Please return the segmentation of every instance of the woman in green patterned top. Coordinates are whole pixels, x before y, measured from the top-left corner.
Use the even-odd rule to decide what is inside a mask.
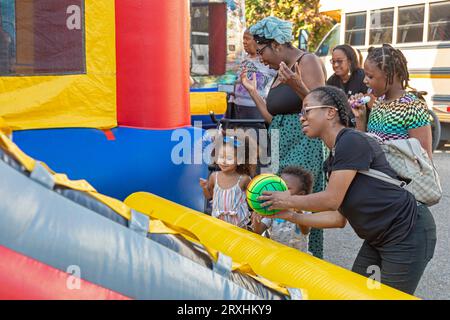
[[[254,76],[249,80],[246,70],[241,74],[242,85],[247,89],[266,122],[270,125],[269,130],[272,141],[272,159],[279,158],[277,174],[286,166],[300,166],[309,171],[314,177],[314,183],[313,192],[319,192],[325,189],[325,175],[323,169],[323,163],[328,155],[324,144],[318,139],[311,139],[305,136],[302,131],[298,115],[302,107],[302,100],[309,92],[308,88],[313,89],[324,84],[325,80],[320,61],[315,55],[306,53],[292,46],[292,23],[273,17],[269,17],[262,20],[250,28],[258,47],[257,52],[262,62],[278,72],[269,92],[266,100],[259,96],[256,87],[256,80]],[[323,230],[313,229],[310,234],[310,250],[316,257],[323,258]],[[300,81],[303,75],[304,81]]]
[[[363,106],[358,106],[355,102],[361,96],[354,96],[350,98],[350,104],[355,103],[355,108],[352,109],[356,119],[357,127],[360,130],[375,134],[383,140],[389,140],[415,138],[419,140],[422,146],[427,152],[431,160],[432,157],[432,136],[430,122],[430,117],[426,104],[414,94],[405,90],[408,86],[409,76],[406,59],[400,50],[394,48],[388,44],[383,44],[383,46],[377,48],[371,47],[364,65],[365,77],[364,81],[368,87],[372,89],[372,93],[377,99],[372,108],[367,122],[366,108]]]

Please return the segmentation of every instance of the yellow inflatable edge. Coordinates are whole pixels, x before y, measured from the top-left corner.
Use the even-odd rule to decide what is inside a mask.
[[[257,275],[288,288],[300,288],[305,289],[310,299],[325,300],[370,300],[374,299],[389,300],[408,300],[417,298],[322,260],[283,245],[261,236],[226,223],[220,220],[180,205],[152,194],[144,192],[138,192],[131,195],[125,200],[125,204],[132,208],[171,225],[175,225],[191,232],[204,245],[228,256],[241,265],[247,265]]]
[[[227,108],[227,98],[226,93],[222,92],[190,92],[190,105],[191,115],[208,115],[212,111],[216,114],[224,114]]]

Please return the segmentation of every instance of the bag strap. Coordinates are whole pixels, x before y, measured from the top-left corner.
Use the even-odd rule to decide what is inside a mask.
[[[368,168],[370,169],[368,171],[364,171],[360,170],[358,172],[367,176],[369,176],[380,180],[389,183],[393,184],[399,187],[403,188],[408,184],[404,181],[401,181],[397,179],[395,179],[384,173],[380,171],[373,169]]]

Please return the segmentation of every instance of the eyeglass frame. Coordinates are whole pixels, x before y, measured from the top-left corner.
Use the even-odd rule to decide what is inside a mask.
[[[336,60],[330,59],[330,62],[333,67],[337,62],[337,65],[341,65],[346,61],[349,59]]]
[[[324,108],[328,108],[335,109],[337,112],[338,110],[339,109],[334,106],[322,105],[318,105],[320,106],[310,106],[303,108],[301,112],[298,114],[299,118],[307,118],[308,111],[315,109]]]
[[[256,51],[256,54],[260,56],[261,56],[264,50],[272,44],[270,43],[266,44],[263,48],[259,49],[257,47]]]

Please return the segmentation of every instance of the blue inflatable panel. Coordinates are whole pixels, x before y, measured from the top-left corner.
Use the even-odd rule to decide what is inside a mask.
[[[81,278],[129,297],[137,299],[239,299],[258,299],[260,298],[222,276],[121,225],[83,207],[35,181],[0,160],[0,195],[2,199],[0,203],[0,245],[4,246],[53,267],[65,272],[76,267]]]
[[[190,88],[190,92],[218,92],[218,87],[216,86],[217,87],[205,88]]]
[[[111,130],[116,140],[108,140],[104,132],[100,130],[76,128],[14,131],[14,142],[28,155],[49,165],[54,171],[66,173],[71,179],[85,179],[90,183],[101,193],[123,200],[129,195],[138,191],[147,191],[199,211],[203,211],[204,201],[202,191],[198,183],[200,177],[206,178],[208,173],[207,164],[192,164],[194,159],[194,146],[201,141],[203,130],[196,128],[189,128],[173,130],[147,130],[119,127]],[[180,162],[181,157],[185,159],[185,163],[179,164],[173,162]],[[181,143],[185,146],[184,151],[180,151]],[[177,159],[172,158],[173,152]]]

